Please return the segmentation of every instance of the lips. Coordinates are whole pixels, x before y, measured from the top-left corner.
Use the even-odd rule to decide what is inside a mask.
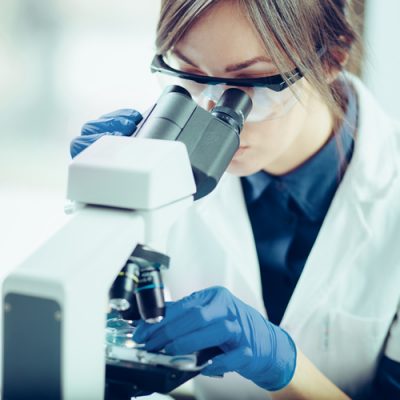
[[[236,152],[234,156],[235,157],[237,157],[241,155],[245,152],[248,147],[249,146],[240,146]]]

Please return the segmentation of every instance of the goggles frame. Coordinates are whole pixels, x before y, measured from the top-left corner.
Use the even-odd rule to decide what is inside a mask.
[[[172,68],[165,62],[161,54],[156,54],[153,59],[150,68],[151,72],[154,73],[158,72],[188,80],[191,80],[198,83],[208,85],[218,85],[220,84],[228,86],[241,87],[262,87],[267,88],[275,92],[279,92],[285,89],[303,77],[301,71],[297,68],[285,74],[286,81],[281,74],[264,77],[254,78],[233,78],[213,77],[194,74],[189,73]]]

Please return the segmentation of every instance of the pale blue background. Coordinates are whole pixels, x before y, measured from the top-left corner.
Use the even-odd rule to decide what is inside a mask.
[[[82,123],[103,113],[124,107],[134,107],[142,111],[157,98],[157,89],[147,69],[153,53],[153,39],[159,4],[158,0],[143,1],[135,0],[0,0],[0,277],[29,253],[64,220],[63,209],[70,140],[79,133]],[[399,73],[400,59],[398,40],[400,36],[400,2],[396,0],[370,0],[367,4],[366,33],[367,60],[364,70],[364,79],[388,112],[397,117],[400,107],[397,98],[400,91]]]

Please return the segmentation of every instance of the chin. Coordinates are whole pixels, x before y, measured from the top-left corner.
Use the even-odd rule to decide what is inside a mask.
[[[240,162],[236,161],[233,159],[229,165],[226,171],[230,174],[239,177],[248,176],[253,174],[257,172],[261,169],[256,166],[249,163]]]

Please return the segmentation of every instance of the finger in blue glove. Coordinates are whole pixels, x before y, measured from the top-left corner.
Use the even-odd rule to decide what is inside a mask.
[[[235,371],[267,390],[277,390],[287,385],[293,376],[296,364],[296,347],[290,336],[283,330],[266,319],[257,311],[234,296],[226,289],[222,287],[213,287],[195,293],[177,302],[167,303],[165,319],[158,324],[152,325],[140,323],[133,338],[136,342],[145,343],[146,350],[153,351],[164,349],[167,353],[175,355],[192,353],[206,348],[218,346],[224,353],[213,358],[213,363],[201,372],[206,375],[220,375],[229,371]]]
[[[136,131],[137,125],[143,118],[141,114],[137,111],[132,109],[121,109],[108,114],[103,115],[99,119],[85,123],[82,128],[81,135],[72,140],[70,147],[70,152],[72,159],[85,149],[104,135],[125,136],[131,136]]]

